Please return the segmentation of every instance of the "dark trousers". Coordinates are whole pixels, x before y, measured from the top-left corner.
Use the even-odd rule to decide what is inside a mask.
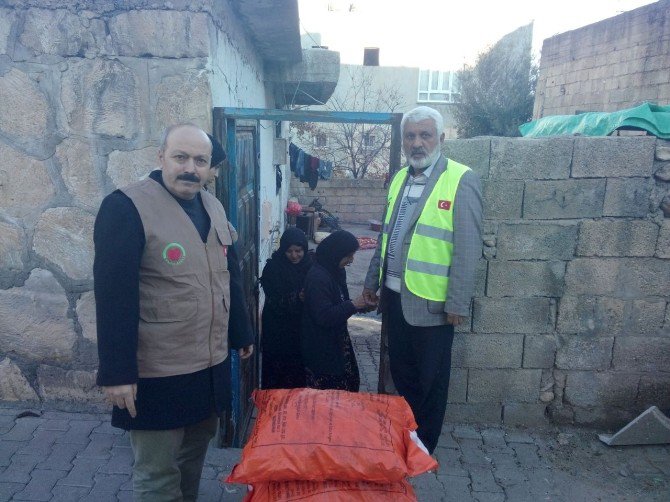
[[[398,393],[406,399],[414,413],[418,428],[418,435],[431,454],[437,445],[446,410],[451,364],[451,352],[454,334],[454,325],[445,325],[426,327],[412,326],[407,323],[402,312],[400,294],[385,288],[386,307],[388,314],[388,341],[391,374]]]

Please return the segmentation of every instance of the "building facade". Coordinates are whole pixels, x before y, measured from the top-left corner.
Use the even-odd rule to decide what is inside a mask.
[[[533,114],[534,119],[552,115],[570,115],[583,112],[607,112],[633,107],[647,101],[662,105],[670,105],[670,4],[670,0],[662,0],[602,21],[546,39],[543,44]]]

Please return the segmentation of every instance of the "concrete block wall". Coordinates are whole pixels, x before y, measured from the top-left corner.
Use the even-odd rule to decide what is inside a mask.
[[[447,420],[535,424],[549,421],[612,426],[620,426],[651,404],[670,410],[670,203],[670,143],[650,137],[580,138],[542,139],[483,138],[445,141],[445,154],[472,167],[479,175],[483,184],[485,224],[483,255],[469,324],[458,329],[454,343],[452,379]]]
[[[581,28],[557,35],[544,41],[534,107],[533,118],[589,111],[611,111],[628,108],[647,101],[665,105],[670,104],[670,81],[668,77],[670,70],[670,0],[663,0]]]
[[[386,204],[386,190],[382,179],[365,179],[359,180],[340,178],[332,178],[328,180],[319,180],[316,187],[313,191],[306,183],[301,183],[291,172],[290,189],[290,197],[297,197],[301,205],[309,205],[313,199],[318,197],[321,204],[330,212],[339,218],[342,223],[366,223],[371,219],[380,220]]]
[[[453,352],[453,366],[447,420],[536,424],[550,421],[619,427],[651,404],[670,410],[670,262],[670,142],[648,137],[563,138],[539,139],[493,137],[445,141],[444,154],[473,168],[482,181],[485,215],[482,258],[478,269],[470,322],[457,330]],[[382,214],[386,192],[380,180],[349,180],[337,178],[320,182],[314,191],[292,178],[291,194],[307,205],[315,196],[344,222],[365,222]]]

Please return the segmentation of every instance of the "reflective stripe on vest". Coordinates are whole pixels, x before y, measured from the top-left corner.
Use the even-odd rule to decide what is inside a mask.
[[[446,301],[453,248],[453,211],[456,192],[461,178],[470,168],[447,158],[447,167],[437,181],[422,210],[413,231],[404,272],[404,281],[409,291],[418,296],[432,301]],[[383,227],[381,251],[380,278],[381,283],[390,227],[390,220],[397,200],[408,174],[408,168],[403,168],[394,177],[390,185],[387,200],[387,208]]]

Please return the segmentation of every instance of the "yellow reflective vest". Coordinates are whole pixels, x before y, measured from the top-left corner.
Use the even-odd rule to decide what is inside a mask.
[[[453,250],[453,211],[456,193],[461,177],[471,168],[446,158],[447,166],[437,181],[423,208],[414,228],[405,265],[404,278],[407,289],[415,295],[432,301],[446,301]],[[390,220],[398,197],[408,175],[408,168],[406,167],[397,172],[391,183],[387,197],[387,207],[382,234],[380,277],[381,284],[388,240]]]

